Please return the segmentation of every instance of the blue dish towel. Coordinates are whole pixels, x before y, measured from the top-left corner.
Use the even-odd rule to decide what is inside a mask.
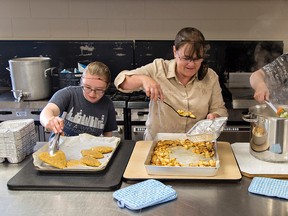
[[[177,194],[175,190],[170,186],[164,184],[159,181],[152,179],[150,179],[118,190],[113,193],[113,197],[117,200],[117,203],[120,208],[124,208],[125,207],[132,210],[138,210],[147,207],[170,201],[177,198]]]
[[[262,195],[273,197],[283,198],[284,199],[288,199],[288,181],[286,180],[282,180],[270,178],[262,177],[254,177],[248,189],[249,192]]]

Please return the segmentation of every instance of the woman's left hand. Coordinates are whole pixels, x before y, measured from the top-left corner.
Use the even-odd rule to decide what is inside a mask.
[[[220,117],[218,114],[214,113],[210,113],[207,115],[207,119],[211,119],[212,120],[218,117]]]

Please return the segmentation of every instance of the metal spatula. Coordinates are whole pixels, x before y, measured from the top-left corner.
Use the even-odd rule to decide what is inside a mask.
[[[49,143],[48,151],[51,156],[55,155],[55,154],[59,149],[59,143],[60,133],[57,133],[52,139]],[[63,112],[61,118],[64,120],[66,118],[67,112]]]

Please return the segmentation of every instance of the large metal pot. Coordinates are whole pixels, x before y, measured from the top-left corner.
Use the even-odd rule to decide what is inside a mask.
[[[53,68],[51,68],[50,63],[51,59],[47,57],[26,57],[24,58],[17,58],[9,60],[9,68],[6,69],[10,71],[10,75],[12,84],[12,91],[14,96],[18,101],[22,100],[39,100],[48,98],[50,96],[52,87],[51,84],[51,76]]]
[[[257,158],[261,160],[272,162],[288,162],[288,119],[279,117],[265,104],[261,104],[249,108],[249,115],[243,115],[243,119],[248,122],[250,122],[251,127],[250,128],[250,153]],[[284,109],[288,109],[288,105],[281,105]]]

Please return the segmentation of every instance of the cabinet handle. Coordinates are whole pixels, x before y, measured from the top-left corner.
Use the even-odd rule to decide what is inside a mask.
[[[10,111],[0,111],[0,115],[11,115],[13,113]]]

